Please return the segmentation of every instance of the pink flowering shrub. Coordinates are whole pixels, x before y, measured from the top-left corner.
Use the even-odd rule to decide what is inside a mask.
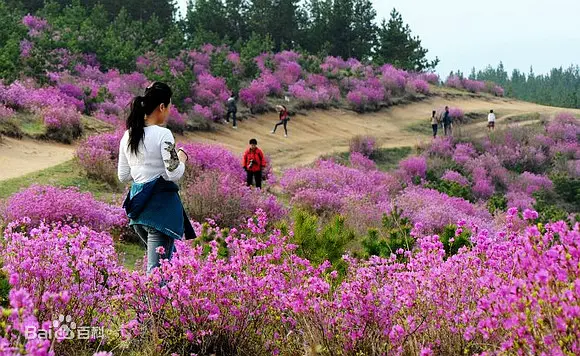
[[[495,193],[496,185],[506,187],[509,180],[509,172],[501,164],[496,157],[486,154],[470,160],[466,164],[467,170],[471,173],[473,184],[473,191],[476,198],[485,199],[490,197]]]
[[[464,164],[473,158],[477,156],[477,152],[471,143],[458,143],[455,147],[453,154],[453,160],[457,163],[462,165]]]
[[[245,182],[246,175],[242,167],[241,158],[236,157],[232,152],[222,146],[209,144],[197,143],[190,143],[181,147],[185,150],[189,157],[188,164],[199,169],[204,171],[209,170],[217,171],[231,175],[235,177],[241,182]]]
[[[321,70],[328,75],[337,76],[341,70],[348,68],[348,63],[339,57],[328,56],[324,60],[320,67]]]
[[[415,78],[417,79],[412,79],[408,81],[407,82],[406,87],[406,91],[410,93],[430,94],[429,93],[429,84],[426,80]]]
[[[80,111],[84,110],[84,102],[74,97],[68,95],[53,87],[43,88],[37,88],[33,82],[28,82],[24,83],[19,81],[15,81],[7,87],[0,82],[0,100],[6,106],[18,110],[25,110],[33,112],[37,112],[48,107],[60,107],[65,106],[74,108]]]
[[[180,133],[184,132],[187,126],[187,120],[185,115],[179,112],[175,106],[171,106],[169,116],[166,124],[168,129],[174,132]]]
[[[281,80],[276,76],[272,74],[267,72],[268,73],[264,73],[257,79],[262,82],[265,87],[266,87],[268,92],[267,95],[278,96],[279,96],[283,93],[283,89]]]
[[[172,263],[166,263],[149,278],[132,275],[128,284],[130,292],[123,303],[135,312],[135,318],[123,325],[123,335],[136,345],[143,344],[153,324],[162,341],[161,348],[173,353],[179,345],[187,345],[186,352],[203,352],[228,346],[240,352],[256,354],[292,354],[324,344],[328,351],[366,353],[380,347],[387,351],[412,353],[417,347],[441,354],[459,354],[467,348],[470,352],[559,353],[580,351],[575,322],[578,256],[569,252],[578,250],[579,229],[569,230],[564,223],[549,224],[543,232],[532,225],[521,230],[514,229],[517,210],[510,210],[506,223],[498,234],[463,220],[452,220],[474,232],[469,235],[474,247],[460,249],[456,255],[448,258],[439,236],[417,235],[415,252],[405,251],[406,261],[401,264],[394,253],[389,259],[373,257],[367,262],[345,257],[348,267],[343,280],[335,281],[337,274],[326,263],[316,268],[295,254],[295,247],[278,231],[264,233],[265,221],[248,224],[250,239],[231,232],[224,239],[229,258],[220,260],[218,241],[210,242],[210,253],[205,258],[202,248],[179,243]],[[179,316],[167,319],[162,325],[153,323],[149,306],[143,302],[142,294],[154,301],[155,312]],[[546,318],[539,340],[533,330],[539,326],[534,318]],[[532,222],[537,213],[527,210],[523,215]],[[509,342],[517,337],[527,341],[522,343]],[[161,279],[168,283],[163,287],[157,287]],[[561,279],[568,283],[549,283]],[[435,215],[446,209],[429,212]],[[555,342],[544,343],[546,338]]]
[[[473,204],[468,201],[461,198],[450,197],[435,190],[412,186],[403,191],[396,199],[396,204],[398,208],[402,210],[403,216],[407,217],[415,224],[420,224],[416,227],[419,231],[430,232],[437,231],[450,224],[454,224],[460,220],[464,220],[469,224],[474,224],[482,228],[492,228],[492,222],[491,216],[487,210]]]
[[[427,72],[423,73],[419,73],[418,78],[423,80],[429,83],[429,84],[433,84],[435,85],[439,84],[440,80],[439,75],[435,73],[431,72]]]
[[[48,23],[45,19],[28,14],[28,15],[24,16],[22,20],[22,24],[27,27],[29,31],[28,34],[31,37],[37,37],[41,35],[43,31],[49,27]]]
[[[140,296],[147,295],[155,307],[154,311],[168,315],[180,316],[168,319],[163,325],[155,326],[162,342],[160,346],[166,352],[204,353],[216,349],[255,354],[285,354],[286,350],[299,350],[301,345],[299,335],[288,331],[296,328],[290,305],[306,294],[300,291],[310,282],[316,285],[316,289],[325,288],[322,275],[326,267],[317,268],[294,254],[296,246],[288,243],[288,239],[278,231],[269,234],[265,233],[267,221],[263,215],[258,215],[258,223],[248,221],[250,238],[241,237],[232,230],[225,240],[225,245],[230,255],[228,259],[219,259],[219,246],[215,240],[210,242],[207,257],[201,246],[193,246],[179,242],[171,264],[166,263],[149,278],[134,274],[128,281],[129,291],[125,303],[134,312],[135,318],[123,325],[122,334],[136,345],[141,345],[151,330],[146,326],[153,321],[149,306]],[[149,280],[163,280],[167,283],[161,288]],[[285,312],[290,312],[287,317],[280,318]],[[170,288],[176,292],[167,293]]]
[[[391,197],[400,189],[400,184],[394,177],[389,174],[374,170],[366,170],[371,166],[366,162],[364,170],[357,169],[355,157],[355,167],[348,167],[329,161],[319,161],[311,168],[299,168],[288,170],[280,180],[284,193],[289,194],[293,205],[323,214],[336,214],[346,208],[348,202],[354,199],[366,202],[367,208],[380,209],[384,206],[390,206]],[[389,211],[379,211],[379,216]]]
[[[340,99],[340,92],[339,88],[331,83],[326,77],[318,75],[310,75],[306,81],[301,80],[289,86],[289,94],[299,101],[299,106],[303,108],[314,108],[316,107],[327,108],[331,103],[336,102]]]
[[[495,188],[490,177],[485,174],[481,173],[475,173],[473,179],[473,192],[476,197],[484,200],[489,198],[495,193]],[[478,172],[480,171],[475,171]]]
[[[376,148],[376,138],[372,136],[367,136],[357,135],[351,139],[349,145],[349,149],[350,153],[359,153],[367,157],[371,157]]]
[[[351,166],[352,167],[359,170],[366,171],[364,170],[369,171],[376,170],[377,168],[376,163],[368,158],[368,157],[358,152],[351,152],[349,159],[349,162]]]
[[[0,122],[1,122],[14,116],[14,110],[1,104],[0,105]]]
[[[526,193],[521,191],[516,190],[514,191],[508,191],[505,196],[507,200],[507,206],[511,208],[516,208],[521,211],[528,209],[532,209],[536,202],[535,198]]]
[[[457,89],[463,89],[462,80],[457,76],[453,75],[448,77],[445,83],[446,86],[449,87]]]
[[[250,108],[251,111],[255,112],[259,112],[264,110],[266,106],[266,97],[269,91],[265,84],[259,80],[255,80],[251,82],[249,87],[240,90],[240,98],[243,103]]]
[[[85,108],[84,101],[54,87],[42,88],[37,88],[33,82],[24,82],[15,81],[7,87],[0,82],[0,102],[3,102],[5,107],[17,110],[25,110],[39,116],[43,123],[46,129],[45,137],[66,143],[70,143],[82,134],[81,113]]]
[[[421,156],[413,156],[415,157],[410,157],[403,160],[399,163],[399,168],[403,175],[406,179],[406,181],[410,181],[415,178],[425,178],[427,170],[427,162],[425,158]]]
[[[377,110],[382,102],[390,96],[386,91],[384,87],[378,79],[374,78],[371,78],[366,80],[359,80],[355,82],[354,89],[347,93],[346,99],[355,111],[361,112]]]
[[[7,200],[3,215],[3,222],[10,222],[29,217],[31,226],[36,226],[43,221],[48,224],[59,222],[83,225],[98,231],[108,231],[120,228],[127,224],[126,214],[122,208],[112,206],[94,199],[91,193],[82,193],[76,187],[64,188],[59,188],[51,186],[33,185],[13,195]]]
[[[457,183],[462,186],[469,186],[470,184],[469,180],[457,172],[449,170],[448,169],[440,179],[444,180]]]
[[[34,43],[28,40],[24,39],[20,41],[20,57],[24,59],[31,57],[32,50],[34,49]]]
[[[237,225],[252,215],[255,210],[259,208],[263,209],[271,220],[279,220],[286,211],[274,196],[262,190],[246,187],[245,179],[246,175],[241,164],[241,160],[236,157],[228,150],[219,146],[202,144],[188,144],[183,147],[189,156],[188,166],[186,170],[186,174],[181,184],[182,188],[182,199],[190,217],[198,221],[204,221],[209,218],[224,226],[232,227]],[[263,173],[265,179],[273,179],[269,166]]]
[[[289,61],[287,62],[283,62],[279,64],[274,74],[284,86],[288,87],[288,86],[297,82],[301,76],[302,71],[301,66],[297,63],[293,61]]]
[[[120,130],[113,134],[107,133],[98,135],[90,136],[77,147],[76,156],[80,165],[86,172],[89,177],[94,179],[103,181],[113,186],[118,185],[117,168],[119,153],[119,144],[124,133]]]
[[[19,81],[15,81],[7,86],[0,82],[0,101],[6,106],[13,109],[23,109],[28,104],[27,101],[28,96],[27,89],[23,83]]]
[[[534,174],[529,172],[523,172],[517,179],[510,187],[510,190],[525,192],[526,194],[531,196],[534,193],[540,190],[553,190],[553,183],[547,176]]]
[[[462,84],[464,89],[473,93],[476,93],[484,91],[485,87],[486,87],[484,82],[480,81],[473,80],[467,79],[463,79]]]
[[[533,132],[527,132],[525,128],[515,128],[494,137],[495,141],[491,145],[488,151],[497,157],[498,159],[505,167],[518,172],[528,171],[533,172],[542,172],[548,168],[549,156],[546,154],[548,150],[534,143],[530,143],[528,137],[532,136]],[[551,147],[557,147],[556,143]]]
[[[385,64],[379,69],[381,74],[380,78],[382,82],[386,89],[392,91],[393,93],[398,92],[404,91],[407,81],[408,74],[406,71],[398,69],[393,66],[389,64]]]
[[[192,110],[192,114],[195,116],[200,117],[206,120],[212,120],[213,118],[213,113],[210,107],[205,107],[199,104],[195,104]]]
[[[449,115],[452,119],[457,120],[462,120],[464,117],[464,113],[462,109],[455,107],[450,107],[449,110]]]
[[[42,111],[43,120],[47,130],[46,135],[49,137],[65,143],[72,143],[73,140],[79,137],[82,133],[82,125],[80,120],[81,116],[79,112],[72,108],[68,107],[47,107]]]
[[[283,217],[286,211],[274,196],[264,191],[246,186],[244,182],[234,175],[214,170],[208,170],[190,169],[182,183],[182,200],[187,211],[192,219],[199,221],[210,219],[226,227],[234,227],[252,215],[255,210],[259,208],[264,210],[271,220],[276,221]]]
[[[20,223],[27,225],[31,222],[25,219],[21,222],[17,221],[11,223],[4,232],[6,244],[2,251],[3,269],[8,275],[11,286],[14,290],[24,291],[28,294],[24,306],[35,310],[35,318],[30,321],[46,330],[53,330],[53,336],[49,338],[54,351],[59,354],[68,353],[64,350],[81,349],[81,344],[91,344],[96,348],[101,341],[96,339],[67,341],[67,333],[63,328],[61,333],[53,329],[52,321],[60,315],[72,315],[77,325],[109,328],[112,324],[113,319],[105,315],[115,315],[117,306],[114,300],[119,294],[126,278],[126,272],[119,265],[111,236],[106,233],[95,232],[86,227],[61,226],[59,222],[53,227],[42,224],[28,232],[20,230]]]
[[[24,289],[18,289],[12,288],[9,292],[8,297],[9,307],[0,307],[0,332],[1,338],[0,340],[3,354],[12,356],[29,355],[51,355],[51,340],[45,340],[40,338],[28,339],[22,337],[28,329],[35,328],[37,331],[41,326],[35,315],[35,309],[28,291]]]
[[[499,97],[503,97],[505,92],[505,91],[501,86],[497,85],[493,85],[493,86],[491,89],[490,93],[494,95]]]
[[[576,159],[578,160],[570,160],[566,162],[567,173],[573,178],[580,178],[580,159]]]
[[[68,96],[82,100],[85,98],[85,93],[83,89],[78,86],[74,84],[63,83],[58,86],[59,90],[64,94]]]
[[[553,143],[564,142],[568,142],[577,143],[577,138],[580,133],[580,120],[572,114],[564,112],[556,115],[555,118],[546,125],[546,133]]]
[[[449,137],[439,137],[431,141],[428,146],[425,150],[425,154],[429,156],[435,156],[445,158],[449,158],[453,153],[453,140]]]
[[[301,54],[294,51],[291,51],[285,50],[275,54],[273,59],[275,63],[280,64],[286,62],[297,62],[301,59],[302,55]]]
[[[197,78],[197,82],[193,88],[193,101],[198,105],[204,108],[209,108],[211,112],[211,119],[216,120],[223,118],[225,111],[225,102],[231,94],[227,86],[224,78],[217,78],[208,73],[202,73]]]
[[[500,86],[492,82],[486,82],[475,80],[461,78],[456,75],[452,75],[447,78],[445,85],[448,87],[462,90],[466,90],[473,93],[477,93],[486,92],[496,96],[504,96],[504,89]]]

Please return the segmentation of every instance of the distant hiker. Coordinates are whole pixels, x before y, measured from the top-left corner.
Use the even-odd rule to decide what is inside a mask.
[[[279,125],[283,125],[285,133],[284,137],[288,137],[287,124],[287,123],[290,119],[289,114],[287,108],[283,105],[277,105],[276,108],[279,114],[279,122],[275,125],[273,130],[270,132],[275,135],[276,130]]]
[[[493,111],[494,110],[490,110],[490,112],[488,115],[488,130],[490,131],[495,130],[495,123],[496,117]]]
[[[264,154],[261,149],[257,148],[257,140],[252,138],[249,142],[250,147],[244,152],[243,157],[242,164],[244,169],[247,173],[247,186],[253,186],[255,180],[255,187],[261,188],[262,176],[262,171],[266,166],[266,162]]]
[[[444,128],[444,132],[445,136],[449,136],[452,135],[452,119],[449,112],[449,107],[447,106],[446,105],[442,120]]]
[[[439,118],[436,116],[436,112],[434,109],[432,112],[432,116],[430,120],[433,132],[433,138],[436,138],[438,129],[439,122]]]
[[[227,109],[226,120],[229,124],[230,120],[230,115],[232,116],[233,120],[233,129],[237,129],[237,120],[236,116],[237,112],[237,102],[236,104],[237,99],[234,93],[227,100]]]
[[[195,237],[195,233],[185,212],[178,193],[179,188],[175,183],[183,176],[188,158],[186,153],[180,149],[176,151],[174,138],[171,130],[159,126],[166,122],[170,112],[172,90],[166,83],[154,82],[145,91],[144,96],[138,96],[133,100],[130,113],[126,121],[127,128],[120,142],[118,165],[118,179],[124,183],[133,182],[123,205],[130,220],[130,224],[143,242],[147,245],[147,273],[151,273],[160,263],[161,259],[171,259],[174,249],[174,240],[178,239]]]

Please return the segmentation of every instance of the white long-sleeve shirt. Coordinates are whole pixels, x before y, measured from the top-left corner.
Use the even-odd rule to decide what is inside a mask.
[[[120,181],[124,183],[132,181],[136,183],[147,183],[161,176],[166,180],[171,181],[177,181],[183,176],[185,169],[185,165],[179,161],[175,147],[175,140],[170,130],[156,125],[145,127],[145,133],[144,138],[141,142],[138,155],[133,154],[128,146],[129,134],[127,130],[121,140],[120,145],[118,167],[118,177]]]
[[[488,122],[495,122],[496,118],[495,114],[493,113],[489,113],[488,116]]]

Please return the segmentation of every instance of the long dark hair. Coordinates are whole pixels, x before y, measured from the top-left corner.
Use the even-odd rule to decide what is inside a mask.
[[[145,125],[145,116],[153,113],[158,106],[163,103],[167,107],[170,103],[172,95],[172,90],[167,84],[160,82],[155,82],[145,89],[144,96],[137,96],[133,101],[131,105],[131,111],[126,121],[126,127],[129,132],[129,142],[128,144],[132,153],[137,154],[139,149],[140,142],[143,140],[145,133],[144,129]]]

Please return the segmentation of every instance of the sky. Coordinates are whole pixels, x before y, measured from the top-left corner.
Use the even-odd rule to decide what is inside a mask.
[[[439,57],[440,62],[435,71],[446,77],[450,71],[459,69],[467,75],[473,67],[480,70],[490,64],[495,67],[501,60],[508,72],[515,68],[527,73],[532,65],[536,74],[546,73],[553,67],[567,67],[573,64],[580,64],[580,25],[577,18],[580,13],[580,0],[372,0],[377,12],[377,21],[389,17],[390,12],[394,7],[400,12],[405,22],[409,24],[414,35],[418,35],[422,41],[423,47],[429,49],[428,58]],[[185,9],[186,0],[178,0],[179,6]]]

